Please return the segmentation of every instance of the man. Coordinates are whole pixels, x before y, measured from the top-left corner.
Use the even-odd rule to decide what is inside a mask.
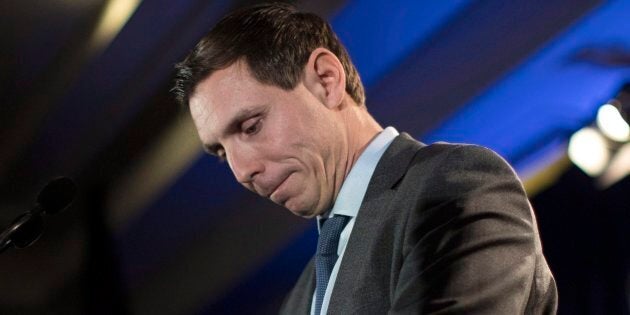
[[[247,188],[305,218],[317,218],[320,235],[317,252],[286,299],[281,314],[381,314],[385,313],[538,314],[554,313],[556,306],[555,283],[543,256],[534,216],[522,187],[511,168],[490,150],[474,146],[444,144],[424,145],[390,127],[383,129],[367,111],[361,81],[345,50],[327,23],[317,16],[298,12],[288,5],[272,4],[251,7],[232,13],[220,21],[177,68],[175,91],[180,102],[189,107],[204,148],[211,154],[227,161],[237,180]]]

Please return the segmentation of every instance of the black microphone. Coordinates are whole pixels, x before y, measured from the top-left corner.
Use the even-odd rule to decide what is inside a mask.
[[[49,182],[39,193],[37,199],[37,203],[33,209],[17,217],[0,235],[0,254],[12,245],[16,248],[24,248],[34,243],[41,235],[43,231],[43,220],[41,214],[53,215],[63,210],[69,206],[76,195],[77,187],[71,179],[66,177],[60,177]]]

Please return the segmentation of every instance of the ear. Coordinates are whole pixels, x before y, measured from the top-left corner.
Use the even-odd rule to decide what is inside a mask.
[[[320,100],[323,104],[329,108],[335,108],[341,105],[345,95],[346,77],[345,72],[341,63],[337,57],[333,53],[327,49],[321,47],[314,50],[311,54],[304,70],[304,83],[307,89]]]

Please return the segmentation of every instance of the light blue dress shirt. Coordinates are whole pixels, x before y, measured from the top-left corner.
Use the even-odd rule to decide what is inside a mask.
[[[358,213],[370,180],[377,165],[382,156],[393,140],[399,133],[394,127],[387,127],[373,139],[358,159],[343,183],[333,207],[328,214],[329,218],[336,215],[344,215],[351,218],[344,229],[341,233],[337,250],[338,258],[333,268],[325,293],[322,304],[321,314],[326,314],[333,289],[340,265]],[[315,293],[312,298],[311,309],[311,314],[314,314],[314,308]],[[320,222],[323,217],[317,216],[318,231],[320,228]]]

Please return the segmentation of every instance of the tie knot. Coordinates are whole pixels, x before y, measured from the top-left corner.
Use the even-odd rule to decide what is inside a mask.
[[[342,231],[349,220],[348,216],[337,215],[329,218],[324,221],[320,231],[318,249],[318,255],[336,255],[339,238]]]

